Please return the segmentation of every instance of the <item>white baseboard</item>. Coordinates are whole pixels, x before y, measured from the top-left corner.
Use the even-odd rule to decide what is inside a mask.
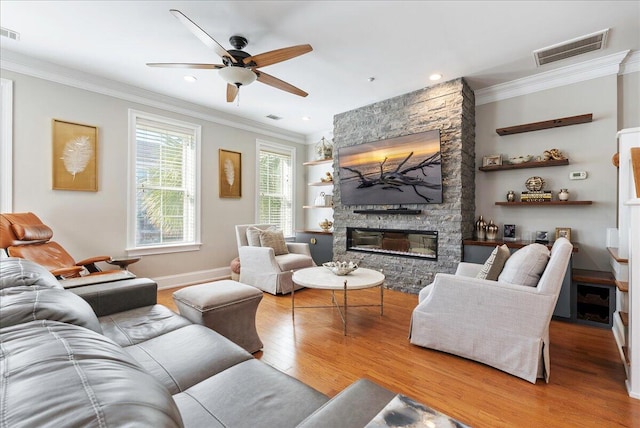
[[[229,267],[225,267],[223,268],[219,268],[166,276],[152,278],[158,285],[158,290],[166,289],[195,284],[226,279],[230,279],[231,275],[231,271]]]

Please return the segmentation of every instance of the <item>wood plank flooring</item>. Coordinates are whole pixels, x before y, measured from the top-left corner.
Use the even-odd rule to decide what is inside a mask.
[[[408,335],[411,312],[417,303],[417,296],[385,289],[384,315],[380,317],[378,308],[350,308],[347,337],[343,336],[342,323],[337,310],[329,308],[315,309],[296,309],[295,322],[291,316],[291,300],[289,296],[275,296],[265,293],[257,314],[257,328],[265,348],[254,356],[332,397],[360,377],[368,378],[391,390],[411,397],[474,427],[640,427],[640,401],[628,397],[624,384],[625,374],[611,330],[555,321],[551,322],[551,373],[549,385],[539,379],[535,385],[482,364],[451,355],[410,345]],[[303,289],[296,293],[296,306],[330,304],[330,291]],[[375,304],[379,298],[378,288],[349,293],[350,304]],[[159,290],[159,302],[176,310],[170,294],[177,289]]]

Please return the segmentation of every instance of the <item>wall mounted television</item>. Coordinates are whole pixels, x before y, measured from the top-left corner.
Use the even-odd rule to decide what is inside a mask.
[[[341,204],[346,205],[393,205],[416,204],[438,204],[442,202],[441,143],[439,130],[425,132],[346,147],[338,148],[338,162],[340,174],[340,186]]]

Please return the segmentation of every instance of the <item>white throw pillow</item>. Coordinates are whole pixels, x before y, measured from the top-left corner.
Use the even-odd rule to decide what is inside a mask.
[[[260,245],[263,247],[269,247],[273,248],[276,256],[285,254],[289,254],[286,244],[282,230],[276,230],[271,228],[264,230],[260,231],[259,240],[260,238]]]
[[[513,284],[523,285],[535,287],[538,283],[541,276],[548,262],[550,253],[549,249],[545,246],[541,244],[530,244],[520,249],[510,256],[498,278],[498,281]]]
[[[506,244],[501,245],[503,246],[497,246],[493,251],[485,263],[481,271],[477,274],[476,278],[496,281],[502,271],[505,264],[510,256],[510,251]]]
[[[249,247],[250,246],[261,246],[260,241],[260,235],[261,229],[258,228],[254,226],[249,226],[246,231],[246,235]]]

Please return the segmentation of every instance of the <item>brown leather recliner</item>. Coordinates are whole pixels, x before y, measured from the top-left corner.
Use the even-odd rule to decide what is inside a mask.
[[[99,256],[76,262],[66,250],[57,243],[50,240],[53,235],[52,230],[47,226],[32,212],[25,213],[10,213],[0,214],[0,245],[10,257],[16,257],[31,260],[49,269],[52,274],[59,278],[69,278],[78,277],[82,274],[94,275],[108,273],[100,270],[95,263],[110,260],[110,256]]]

